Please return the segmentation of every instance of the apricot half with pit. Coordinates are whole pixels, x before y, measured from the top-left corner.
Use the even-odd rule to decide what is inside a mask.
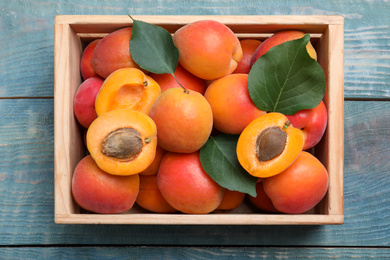
[[[106,112],[117,109],[130,109],[140,111],[148,115],[154,102],[161,92],[160,87],[157,82],[150,77],[146,75],[140,70],[136,68],[124,68],[115,71],[109,75],[104,82],[99,92],[96,97],[95,106],[96,112],[98,116]]]
[[[153,161],[155,157],[157,142],[157,132],[156,125],[150,117],[143,113],[138,111],[126,109],[117,109],[103,114],[93,121],[88,130],[87,135],[87,147],[91,155],[101,169],[113,175],[130,175],[137,174],[145,170]]]
[[[247,172],[254,176],[264,178],[276,175],[283,171],[291,165],[302,151],[303,145],[303,134],[301,130],[293,127],[288,120],[286,116],[280,113],[272,112],[259,117],[252,121],[243,131],[240,135],[237,145],[237,156],[240,163]]]

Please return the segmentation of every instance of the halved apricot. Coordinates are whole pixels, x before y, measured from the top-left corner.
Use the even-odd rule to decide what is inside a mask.
[[[142,71],[136,68],[124,68],[115,71],[108,76],[104,82],[96,98],[95,105],[96,112],[98,116],[106,112],[117,109],[130,109],[140,111],[148,115],[155,100],[161,93],[160,87],[156,81],[142,72]]]
[[[301,130],[293,127],[289,122],[286,116],[280,113],[272,112],[259,117],[252,121],[243,131],[240,135],[237,145],[237,156],[240,163],[247,172],[254,176],[264,178],[278,174],[284,170],[292,164],[301,152],[303,147],[303,134]]]
[[[101,169],[113,175],[130,175],[137,174],[145,170],[153,161],[155,157],[157,142],[157,131],[155,123],[150,117],[143,113],[138,111],[126,109],[117,109],[103,114],[93,121],[88,130],[87,135],[87,147],[91,155]]]

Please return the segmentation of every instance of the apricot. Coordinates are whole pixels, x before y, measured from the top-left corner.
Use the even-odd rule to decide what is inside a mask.
[[[276,33],[261,43],[256,50],[251,60],[251,66],[250,64],[251,68],[253,65],[258,59],[260,57],[273,47],[281,44],[285,42],[298,39],[303,37],[305,34],[304,32],[295,30],[284,30],[286,31],[281,31]],[[306,47],[308,53],[313,59],[317,60],[317,55],[315,50],[311,43],[312,42],[309,42]]]
[[[126,109],[118,109],[104,113],[94,120],[90,126],[87,133],[87,148],[93,158],[101,169],[113,175],[130,175],[137,174],[145,170],[153,161],[155,157],[157,142],[156,125],[150,117],[143,113],[138,111]]]
[[[95,99],[103,84],[103,80],[99,77],[91,77],[81,83],[75,95],[73,103],[73,108],[74,114],[78,121],[83,127],[88,128],[93,121],[98,117],[95,110]]]
[[[213,126],[213,117],[211,108],[204,96],[197,92],[193,91],[184,91],[180,88],[170,88],[162,93],[156,100],[151,109],[150,116],[154,121],[157,127],[157,132],[158,142],[161,147],[168,151],[180,153],[191,153],[200,149],[207,141],[211,133]]]
[[[304,109],[299,111],[293,115],[286,115],[289,120],[293,126],[302,130],[304,137],[304,143],[303,150],[307,150],[317,145],[322,138],[325,132],[327,125],[327,121],[328,117],[327,114],[327,110],[325,105],[322,100],[319,105],[314,108],[310,109]]]
[[[157,175],[161,161],[166,152],[161,146],[158,145],[157,144],[155,157],[153,161],[146,170],[143,171],[138,174],[140,175]]]
[[[82,208],[92,212],[106,214],[113,214],[125,212],[132,208],[136,200],[139,190],[139,175],[125,176],[115,176],[107,173],[99,168],[91,156],[88,155],[81,160],[77,165],[72,176],[72,184],[71,188],[73,197],[76,203]]]
[[[242,59],[238,63],[237,68],[232,72],[234,73],[238,73],[249,74],[251,66],[251,60],[253,55],[257,48],[262,42],[262,41],[254,39],[241,39],[240,42],[243,53]]]
[[[140,111],[148,115],[154,102],[161,92],[160,87],[152,78],[146,75],[140,70],[136,68],[123,68],[115,71],[108,76],[104,82],[98,94],[97,94],[95,103],[96,112],[98,116],[106,112],[117,109],[130,109]]]
[[[133,60],[130,53],[130,40],[132,33],[132,27],[127,27],[115,31],[107,35],[98,42],[93,53],[92,64],[94,69],[97,74],[104,78],[106,78],[113,72],[119,69],[124,68],[141,68]]]
[[[277,213],[279,212],[273,205],[271,200],[265,192],[263,187],[263,183],[262,182],[258,182],[256,185],[256,192],[257,196],[255,197],[248,195],[250,196],[248,196],[251,203],[257,208],[263,211],[271,213]]]
[[[328,172],[321,162],[314,156],[308,152],[302,151],[294,163],[283,172],[275,176],[268,178],[263,181],[264,190],[271,200],[276,209],[283,213],[296,214],[303,213],[311,209],[320,202],[327,192],[328,186]]]
[[[225,189],[221,202],[214,212],[227,212],[232,210],[240,206],[243,202],[245,198],[246,194],[238,191],[228,190],[230,189]]]
[[[166,201],[173,207],[182,213],[197,214],[206,214],[216,209],[222,200],[224,189],[211,178],[204,170],[201,164],[198,152],[183,154],[169,152],[163,157],[157,177],[157,183],[158,187]]]
[[[272,112],[259,117],[252,121],[243,131],[239,137],[237,145],[237,158],[244,169],[250,174],[254,176],[264,178],[276,175],[283,171],[294,162],[302,150],[303,144],[303,135],[301,130],[291,126],[286,116],[280,113]]]
[[[138,195],[136,201],[137,204],[143,208],[152,212],[159,213],[173,213],[177,211],[177,210],[167,203],[167,202],[162,195],[157,185],[157,175],[140,175],[140,186]]]
[[[238,39],[231,29],[222,23],[212,20],[201,20],[186,25],[180,28],[174,33],[173,38],[174,43],[179,51],[179,63],[188,71],[198,77],[207,80],[211,80],[216,79],[231,73],[236,69],[238,63],[242,57],[242,50]]]
[[[97,44],[100,40],[101,39],[97,39],[87,44],[87,45],[83,51],[80,61],[80,71],[83,79],[85,80],[91,77],[100,77],[95,71],[92,65],[92,63],[93,53]]]
[[[204,95],[206,99],[209,103],[212,109],[214,127],[223,133],[234,134],[240,134],[247,125],[256,118],[267,113],[258,109],[254,104],[251,98],[250,98],[247,84],[248,82],[248,74],[231,74],[213,81],[207,89]]]
[[[206,81],[197,77],[186,70],[179,64],[178,64],[174,73],[175,76],[182,86],[183,86],[187,89],[199,92],[203,95],[207,87]],[[172,75],[168,73],[164,74],[156,74],[152,73],[148,75],[150,75],[159,85],[161,89],[161,92],[163,92],[167,89],[176,87],[179,88],[181,87]]]

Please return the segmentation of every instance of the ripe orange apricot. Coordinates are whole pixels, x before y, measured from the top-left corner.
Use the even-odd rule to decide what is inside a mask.
[[[237,68],[232,72],[235,73],[240,73],[249,74],[250,69],[250,65],[252,57],[258,46],[262,43],[260,40],[252,39],[241,39],[240,42],[243,53],[242,59],[238,63]]]
[[[272,112],[259,117],[252,121],[243,131],[240,135],[237,145],[237,156],[240,163],[247,172],[254,176],[264,178],[279,174],[293,163],[302,150],[303,146],[303,134],[301,130],[291,126],[286,116],[280,113]]]
[[[136,68],[123,68],[115,71],[108,76],[104,82],[99,92],[96,97],[95,106],[96,112],[98,116],[106,112],[117,109],[130,109],[140,111],[148,115],[154,102],[161,92],[159,85],[150,77],[146,75],[140,70]]]
[[[197,91],[203,95],[207,87],[206,81],[197,77],[186,70],[179,64],[178,64],[174,73],[175,77],[177,78],[181,85],[187,89]],[[168,73],[162,74],[158,74],[150,73],[149,75],[159,84],[162,92],[163,92],[167,89],[175,87],[179,88],[181,87],[172,75]]]
[[[80,61],[80,71],[83,79],[85,80],[91,77],[100,77],[95,71],[92,65],[92,63],[93,53],[97,44],[100,40],[101,39],[95,39],[87,45],[83,51]]]
[[[138,111],[126,109],[117,109],[103,114],[93,121],[88,130],[87,135],[87,147],[91,155],[101,169],[113,175],[132,175],[144,171],[154,160],[156,151],[157,141],[156,125],[150,117],[143,113]]]
[[[213,117],[211,108],[204,96],[197,92],[189,90],[188,93],[181,88],[170,88],[162,93],[156,100],[151,109],[150,116],[154,121],[157,127],[158,142],[161,147],[168,151],[179,153],[191,153],[200,149],[206,142],[211,134],[213,123]]]
[[[264,190],[262,182],[258,182],[256,185],[256,192],[257,196],[256,197],[248,196],[251,203],[257,208],[263,211],[271,213],[277,213],[279,212],[274,206],[272,203],[271,199],[268,197]]]
[[[225,188],[224,194],[222,198],[221,202],[214,212],[225,212],[230,211],[240,206],[243,202],[245,198],[246,194],[238,191],[234,191],[226,189]]]
[[[240,134],[247,125],[256,118],[265,114],[266,113],[255,106],[249,95],[248,86],[248,74],[231,74],[213,81],[206,90],[204,95],[212,109],[214,127],[221,132],[231,134]]]
[[[311,209],[320,202],[327,192],[328,186],[328,172],[322,163],[314,156],[303,150],[293,164],[280,174],[263,180],[263,185],[265,193],[268,195],[276,209],[283,213],[296,214],[303,213]]]
[[[140,181],[139,193],[136,199],[137,204],[143,208],[152,212],[161,213],[173,213],[178,211],[174,208],[165,200],[157,186],[157,175],[139,175]]]

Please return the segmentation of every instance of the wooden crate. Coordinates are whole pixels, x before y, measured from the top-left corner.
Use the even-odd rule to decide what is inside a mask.
[[[127,16],[88,16],[60,15],[55,18],[55,40],[54,44],[55,88],[54,94],[55,102],[54,108],[55,112],[55,222],[63,224],[149,224],[170,225],[174,224],[221,225],[288,225],[297,224],[301,225],[342,224],[344,220],[344,95],[344,18],[340,16],[134,16],[135,19],[158,25],[163,27],[172,33],[185,24],[204,19],[214,19],[227,25],[236,33],[239,38],[254,38],[263,40],[279,30],[296,29],[312,34],[312,42],[316,49],[319,62],[324,70],[327,84],[327,88],[324,100],[328,110],[328,126],[323,139],[315,150],[315,154],[327,168],[329,175],[329,189],[324,199],[312,210],[304,214],[293,215],[281,214],[264,214],[254,210],[246,202],[240,207],[228,213],[213,213],[201,215],[183,214],[162,214],[150,213],[135,207],[127,213],[111,215],[86,213],[76,205],[71,196],[71,180],[73,171],[76,165],[84,156],[86,151],[83,142],[83,137],[78,124],[73,114],[73,97],[82,80],[80,74],[80,57],[84,46],[93,39],[100,38],[117,29],[132,25],[132,20]]]

